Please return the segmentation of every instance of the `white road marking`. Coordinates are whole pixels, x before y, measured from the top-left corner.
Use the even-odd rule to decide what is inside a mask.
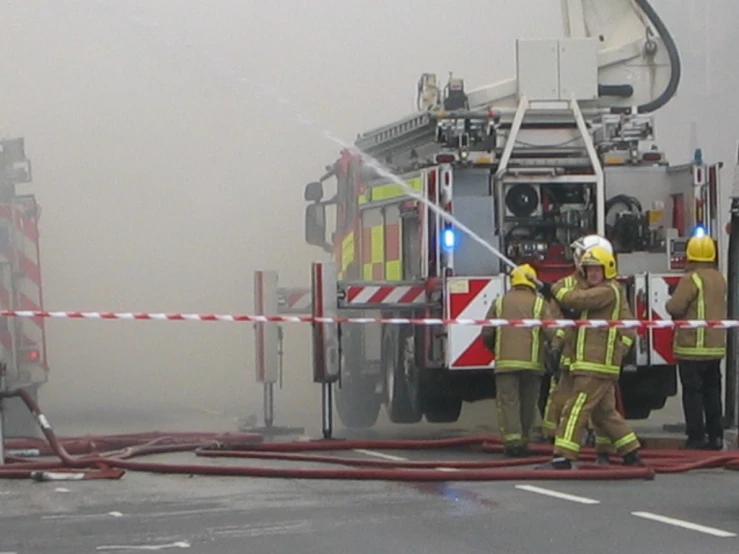
[[[738,534],[682,520],[672,518],[648,512],[631,512],[631,515],[638,517],[655,521],[711,535],[716,537],[725,538],[736,537]]]
[[[217,528],[212,531],[214,534],[231,537],[252,537],[282,535],[289,535],[315,532],[314,526],[310,521],[304,520],[299,521],[289,521],[268,525],[256,524]]]
[[[561,499],[583,504],[591,505],[600,504],[599,500],[578,496],[568,494],[539,487],[528,485],[514,485],[517,489]]]
[[[55,489],[55,492],[66,493],[72,492],[70,490],[70,489],[69,489],[61,487]]]
[[[100,551],[121,550],[125,551],[130,550],[146,550],[151,551],[175,548],[190,548],[191,544],[187,541],[176,541],[178,542],[160,545],[122,545],[98,546],[95,550]]]
[[[353,449],[354,452],[369,456],[372,456],[389,460],[396,461],[408,461],[408,459],[406,458],[369,450],[359,449]]]
[[[42,520],[49,520],[72,519],[96,519],[110,517],[121,517],[124,515],[120,512],[116,511],[110,511],[112,512],[93,514],[75,514],[71,515],[65,514],[42,516],[41,517]]]

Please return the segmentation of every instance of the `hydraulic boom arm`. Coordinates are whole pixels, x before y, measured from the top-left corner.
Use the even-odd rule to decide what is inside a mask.
[[[674,95],[679,85],[681,70],[679,52],[668,30],[648,0],[561,0],[564,37],[598,39],[599,99],[587,107],[610,108],[617,112],[634,107],[640,113],[653,112],[665,105]],[[491,107],[516,107],[517,80],[513,78],[470,91],[468,95],[470,109],[485,109]]]
[[[581,101],[582,109],[594,109],[620,113],[633,111],[643,114],[654,112],[669,102],[676,92],[680,81],[681,65],[678,49],[668,30],[648,0],[561,0],[563,36],[573,38],[592,38],[597,40],[598,99]],[[434,111],[455,109],[442,104],[432,75],[425,74],[419,84],[419,97],[424,96],[424,105],[419,107],[420,111],[388,125],[363,133],[356,142],[356,146],[368,154],[383,157],[391,152],[396,159],[402,151],[423,150],[434,141]],[[508,108],[514,111],[519,102],[517,80],[515,77],[470,91],[465,94],[464,108],[473,111]]]

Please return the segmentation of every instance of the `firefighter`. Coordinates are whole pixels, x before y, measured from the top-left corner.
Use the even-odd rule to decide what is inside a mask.
[[[582,438],[591,415],[594,424],[613,442],[614,447],[623,458],[626,465],[643,465],[639,453],[640,444],[635,434],[616,409],[615,384],[619,380],[621,360],[636,336],[635,329],[599,328],[578,328],[575,335],[575,345],[570,368],[572,379],[572,392],[565,405],[556,431],[554,454],[552,461],[541,468],[569,469],[578,457]],[[580,312],[582,318],[616,320],[622,315],[623,305],[627,301],[620,286],[614,280],[617,274],[615,257],[605,248],[596,245],[582,256],[580,264],[583,269],[587,284],[586,289],[561,288],[555,298],[564,308]],[[623,337],[631,339],[624,342]]]
[[[558,378],[552,378],[552,385],[550,389],[546,406],[542,419],[542,428],[544,437],[553,443],[556,430],[563,408],[572,391],[572,381],[569,371],[570,360],[573,351],[575,332],[570,329],[560,329],[556,331],[563,340],[563,349],[559,365],[559,373]],[[596,246],[600,246],[612,254],[613,250],[610,241],[603,237],[594,234],[580,238],[571,245],[575,264],[575,271],[570,275],[554,283],[551,288],[551,294],[555,295],[563,288],[576,288],[581,289],[587,287],[587,281],[580,265],[581,257],[588,251]],[[589,426],[595,431],[595,445],[599,463],[603,464],[608,462],[609,455],[612,450],[612,445],[610,440],[603,430],[590,422]],[[619,319],[629,319],[628,304],[624,303],[627,312],[623,312],[619,315]],[[569,313],[570,317],[576,318],[577,314]]]
[[[496,404],[499,428],[507,456],[519,457],[528,455],[528,443],[536,415],[540,386],[544,365],[544,341],[551,341],[554,349],[558,349],[558,340],[553,329],[539,326],[530,328],[509,327],[484,327],[481,333],[485,346],[497,356],[495,362]],[[537,273],[531,265],[522,265],[511,271],[509,292],[495,299],[488,312],[486,319],[556,319],[559,314],[555,307],[536,291]]]
[[[675,330],[673,352],[678,361],[687,438],[684,448],[693,449],[714,449],[719,450],[723,448],[723,436],[720,363],[726,352],[726,334],[724,329],[696,329],[683,328]],[[717,320],[726,318],[727,306],[727,290],[725,278],[716,268],[716,247],[712,238],[700,232],[688,241],[686,247],[687,267],[672,296],[665,305],[665,309],[674,319],[703,320]]]
[[[563,407],[571,391],[571,380],[569,374],[569,367],[572,350],[572,339],[574,335],[570,330],[562,328],[557,330],[557,336],[562,340],[563,348],[559,362],[559,368],[558,375],[553,376],[545,409],[542,415],[542,430],[545,438],[553,442],[555,433]],[[579,288],[587,286],[580,265],[580,260],[583,254],[590,248],[599,245],[612,250],[610,242],[597,235],[588,235],[572,243],[573,255],[575,270],[572,274],[559,280],[545,290],[546,296],[554,297],[563,287],[570,288]]]

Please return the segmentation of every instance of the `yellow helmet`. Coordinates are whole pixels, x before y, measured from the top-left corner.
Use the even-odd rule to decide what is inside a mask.
[[[599,266],[603,268],[604,276],[605,279],[614,279],[617,275],[616,261],[614,255],[605,248],[601,246],[595,246],[584,253],[581,259],[581,267],[594,266]]]
[[[533,289],[537,288],[534,280],[538,280],[538,276],[536,271],[530,264],[524,264],[517,267],[511,271],[510,278],[510,283],[511,287],[518,286],[527,286]]]
[[[688,262],[713,262],[716,258],[716,247],[713,239],[707,235],[700,236],[695,236],[690,239],[689,240],[686,247],[686,254]]]

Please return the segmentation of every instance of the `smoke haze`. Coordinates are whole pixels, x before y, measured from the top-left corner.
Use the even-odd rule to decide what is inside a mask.
[[[0,59],[0,131],[3,136],[23,136],[35,170],[32,189],[41,204],[41,244],[45,307],[50,310],[134,311],[252,313],[252,276],[255,269],[278,269],[282,286],[305,286],[309,281],[309,264],[324,254],[303,244],[303,184],[318,177],[340,148],[313,129],[297,123],[294,110],[258,93],[259,84],[272,86],[296,103],[301,112],[350,142],[360,132],[403,116],[414,110],[415,84],[422,71],[435,71],[443,81],[450,69],[473,88],[514,74],[514,38],[560,35],[560,3],[552,0],[402,0],[362,0],[180,1],[7,0],[0,8],[4,39]],[[66,321],[48,321],[48,356],[53,375],[40,396],[49,413],[112,407],[134,411],[160,405],[195,407],[236,412],[258,412],[262,394],[254,384],[252,327],[248,324]],[[734,102],[738,82],[733,66],[738,37],[730,25],[739,19],[739,6],[732,0],[680,3],[656,0],[653,4],[674,34],[685,65],[680,94],[658,117],[660,142],[674,163],[686,162],[692,154],[691,124],[696,121],[698,142],[708,160],[724,159],[730,180],[739,120]],[[318,413],[318,387],[310,382],[308,328],[286,325],[285,389],[278,396],[282,412],[309,418]],[[222,58],[243,80],[220,73],[202,52]]]

